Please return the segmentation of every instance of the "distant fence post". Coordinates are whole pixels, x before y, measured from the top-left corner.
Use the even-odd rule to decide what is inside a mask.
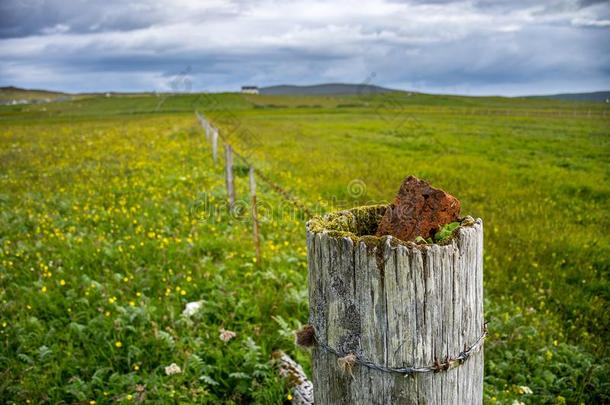
[[[251,198],[251,203],[252,207],[251,210],[253,222],[253,239],[254,241],[257,264],[260,265],[261,261],[260,249],[260,245],[259,226],[257,212],[257,204],[256,187],[254,167],[250,166],[249,171],[250,192]]]
[[[212,139],[212,146],[213,160],[215,164],[217,162],[217,158],[218,138],[218,130],[215,128],[213,128]]]
[[[206,118],[201,114],[197,111],[195,113],[199,123],[202,128],[204,129],[206,140],[209,140],[209,132],[210,126]]]
[[[483,227],[480,219],[460,227],[449,245],[417,245],[389,237],[358,236],[373,233],[387,206],[370,206],[332,214],[332,218],[314,218],[307,223],[307,237],[309,277],[310,331],[313,335],[313,383],[315,404],[481,404],[483,393],[483,343],[486,333],[483,315]]]
[[[227,191],[229,202],[229,208],[232,213],[235,205],[235,192],[234,188],[233,165],[232,147],[228,144],[225,144],[225,165],[226,183]]]

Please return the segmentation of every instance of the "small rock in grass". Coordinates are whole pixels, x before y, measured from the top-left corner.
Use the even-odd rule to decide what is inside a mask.
[[[413,176],[409,176],[403,182],[393,203],[389,206],[380,222],[376,234],[378,236],[390,235],[405,241],[413,241],[419,236],[425,239],[433,236],[444,225],[459,220],[461,204],[459,200],[440,189],[431,187],[428,183]]]

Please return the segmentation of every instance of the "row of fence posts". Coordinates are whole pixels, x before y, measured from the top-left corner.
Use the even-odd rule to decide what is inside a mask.
[[[261,264],[261,254],[260,243],[259,224],[257,212],[256,182],[255,175],[255,170],[253,166],[247,162],[245,162],[249,167],[249,183],[251,203],[251,212],[253,224],[253,238],[257,265]],[[225,155],[225,176],[228,199],[229,209],[230,213],[233,213],[235,209],[235,188],[233,170],[233,158],[234,152],[232,146],[226,142],[224,143]],[[211,141],[213,161],[217,164],[218,156],[218,146],[219,130],[215,127],[200,113],[196,112],[197,119],[204,130],[206,139],[209,143]]]

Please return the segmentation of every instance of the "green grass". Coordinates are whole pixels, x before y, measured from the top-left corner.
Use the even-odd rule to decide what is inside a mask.
[[[288,392],[268,361],[273,350],[281,347],[309,367],[308,353],[295,348],[289,332],[307,321],[304,216],[259,180],[263,260],[259,267],[253,260],[245,170],[235,178],[243,216],[226,213],[222,164],[213,165],[209,148],[192,112],[196,108],[206,113],[241,154],[248,156],[267,176],[293,193],[312,211],[319,212],[391,200],[403,178],[413,173],[460,198],[464,212],[485,221],[485,287],[490,336],[486,344],[485,400],[489,403],[602,403],[610,401],[609,304],[610,212],[610,116],[604,116],[604,105],[533,99],[472,98],[449,96],[298,97],[191,94],[179,96],[93,97],[53,104],[0,107],[0,398],[9,403],[56,403],[132,401],[211,403],[281,403]],[[190,319],[180,316],[186,302],[204,300],[202,310]],[[184,372],[167,377],[163,367],[176,362]],[[221,328],[236,332],[236,337],[224,343],[219,337]],[[531,388],[532,394],[523,393],[522,385]]]

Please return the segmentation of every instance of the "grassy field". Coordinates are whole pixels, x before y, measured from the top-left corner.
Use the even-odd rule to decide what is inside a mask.
[[[227,213],[222,164],[213,165],[210,149],[192,111],[203,111],[240,153],[248,157],[262,172],[296,196],[310,211],[321,212],[392,199],[403,177],[414,173],[460,198],[464,212],[485,221],[485,303],[490,332],[486,345],[486,403],[608,403],[610,399],[609,301],[610,228],[610,118],[603,105],[535,99],[478,98],[398,94],[331,97],[247,96],[233,94],[176,96],[89,97],[60,103],[0,107],[0,398],[7,403],[98,403],[147,401],[161,403],[280,403],[290,395],[269,361],[272,350],[283,349],[309,367],[308,353],[294,347],[291,332],[307,321],[307,304],[304,215],[267,185],[259,181],[263,260],[255,263],[248,210],[246,170],[238,166],[236,184],[244,216]],[[203,300],[202,310],[191,317],[181,316],[186,302]],[[166,376],[165,368],[175,362],[183,372]],[[222,330],[235,332],[235,338],[221,340]]]

